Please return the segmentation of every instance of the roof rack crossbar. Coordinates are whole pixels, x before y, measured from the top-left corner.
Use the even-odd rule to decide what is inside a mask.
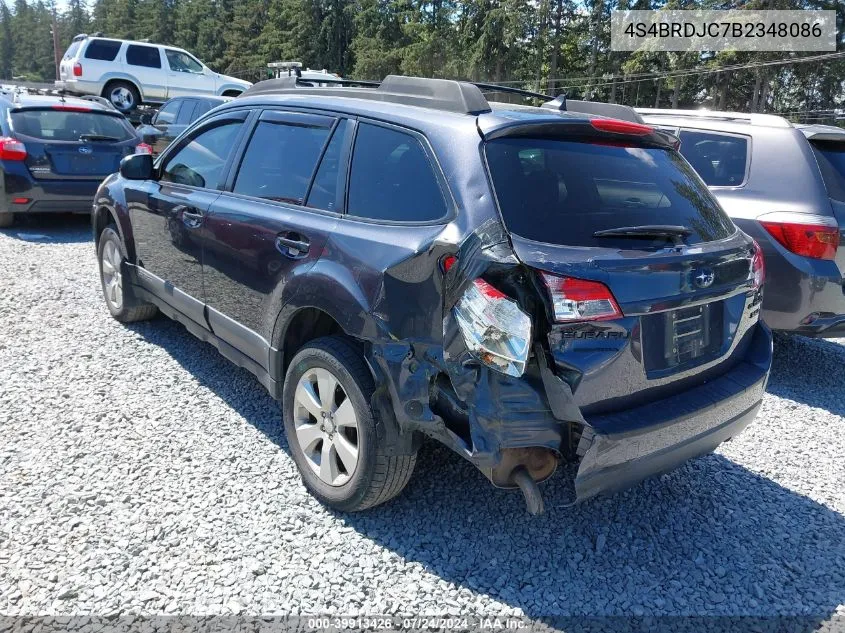
[[[555,98],[545,94],[512,87],[480,82],[469,82],[476,86],[481,90],[511,94],[515,94],[526,97],[540,99],[546,102],[554,99]]]

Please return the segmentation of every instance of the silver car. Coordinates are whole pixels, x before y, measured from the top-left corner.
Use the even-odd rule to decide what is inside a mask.
[[[82,34],[75,37],[60,63],[60,80],[56,81],[56,87],[77,95],[94,95],[106,98],[121,112],[127,113],[142,103],[160,103],[177,96],[237,96],[249,87],[252,83],[214,72],[187,51],[172,46],[107,38]]]
[[[677,135],[680,140],[680,151],[696,170],[737,225],[761,245],[767,270],[762,315],[772,329],[819,337],[845,337],[845,300],[843,278],[845,267],[845,247],[839,248],[845,226],[845,129],[821,125],[795,125],[781,117],[771,115],[708,111],[637,109],[647,123]]]

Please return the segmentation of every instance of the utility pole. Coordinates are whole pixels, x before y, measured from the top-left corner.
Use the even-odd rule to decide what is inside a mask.
[[[54,53],[55,73],[55,79],[60,80],[60,58],[59,45],[56,10],[55,1],[51,2],[52,24],[52,36]]]

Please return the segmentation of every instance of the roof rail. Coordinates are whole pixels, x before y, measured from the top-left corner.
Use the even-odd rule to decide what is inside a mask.
[[[257,82],[240,96],[246,97],[264,94],[296,92],[302,94],[314,94],[394,102],[466,114],[478,114],[492,110],[482,91],[513,94],[545,101],[541,107],[554,110],[578,112],[642,123],[642,118],[629,106],[584,101],[568,100],[564,94],[554,98],[546,94],[495,84],[391,75],[381,81],[355,80],[330,77],[308,79],[292,75]]]
[[[490,111],[489,105],[479,88],[469,83],[442,79],[434,79],[389,75],[382,82],[374,81],[340,79],[329,77],[317,79],[305,79],[293,76],[270,79],[258,82],[241,94],[240,98],[263,94],[295,92],[301,94],[316,94],[330,96],[349,97],[406,104],[466,114],[477,114]],[[314,84],[327,84],[327,87],[315,87]]]
[[[757,126],[780,127],[791,127],[790,123],[783,117],[769,114],[726,111],[716,111],[704,109],[697,110],[636,108],[636,110],[640,115],[649,116],[667,116],[687,118],[702,118],[729,121],[736,121],[748,123]]]

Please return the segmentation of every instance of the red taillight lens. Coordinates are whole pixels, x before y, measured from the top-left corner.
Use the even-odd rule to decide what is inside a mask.
[[[444,256],[441,260],[441,265],[443,272],[448,272],[457,261],[457,257],[454,255]]]
[[[623,315],[611,291],[602,283],[568,277],[559,276],[547,273],[541,273],[551,295],[554,311],[555,321],[560,322],[593,321],[621,318]]]
[[[597,118],[590,121],[593,128],[597,130],[608,132],[632,135],[641,136],[647,135],[653,133],[653,128],[649,126],[633,122],[624,121],[616,119],[605,119]]]
[[[761,224],[772,236],[779,243],[793,253],[806,257],[817,259],[831,260],[835,258],[840,239],[838,223],[833,217],[784,212],[777,212],[758,217]]]
[[[761,288],[765,280],[765,264],[762,250],[755,239],[753,243],[754,249],[754,253],[751,264],[751,274],[754,284],[754,288]]]
[[[152,146],[146,143],[139,143],[135,148],[135,154],[147,154],[151,155],[153,152]]]
[[[81,63],[77,62],[73,64],[73,75],[76,77],[81,77],[83,73],[83,71]]]
[[[7,137],[0,137],[0,160],[19,161],[24,161],[27,157],[27,151],[25,145],[21,142],[15,139]]]

